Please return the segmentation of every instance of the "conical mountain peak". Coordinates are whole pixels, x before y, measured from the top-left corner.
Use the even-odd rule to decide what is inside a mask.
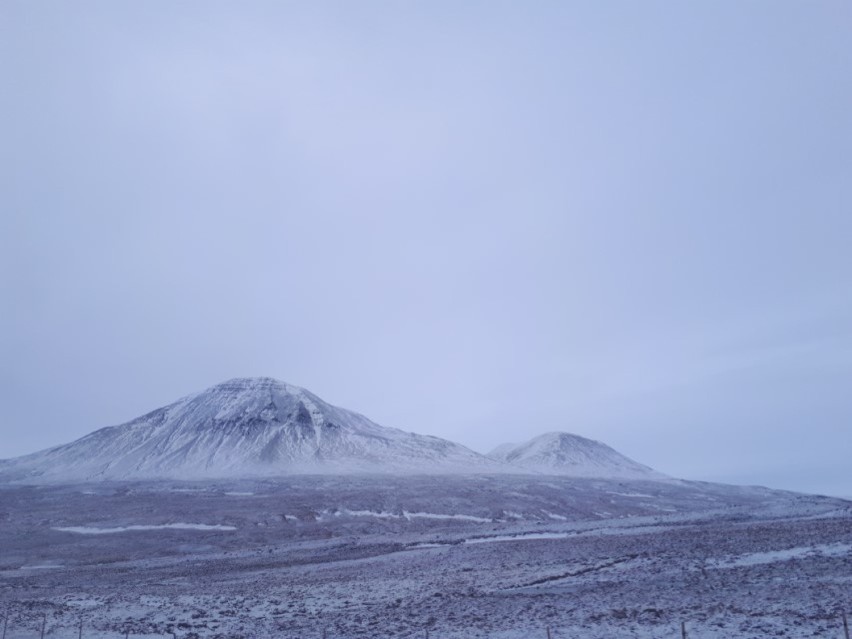
[[[299,473],[420,473],[499,472],[501,465],[456,443],[378,425],[360,414],[330,405],[305,389],[267,377],[231,379],[153,411],[122,425],[101,429],[74,442],[0,464],[0,472],[20,478],[53,479],[207,478],[269,476]]]

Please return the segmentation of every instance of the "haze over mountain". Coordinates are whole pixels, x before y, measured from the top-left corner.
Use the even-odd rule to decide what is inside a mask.
[[[603,477],[633,479],[665,479],[666,476],[623,455],[603,443],[576,435],[562,432],[552,432],[541,435],[521,444],[502,444],[490,452],[488,456],[493,459],[535,472],[550,474],[583,477]]]

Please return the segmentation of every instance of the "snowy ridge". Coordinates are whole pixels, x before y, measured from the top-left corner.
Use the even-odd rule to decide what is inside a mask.
[[[550,432],[520,444],[502,444],[489,453],[489,457],[531,471],[539,473],[580,477],[601,477],[631,479],[648,479],[665,480],[666,476],[628,458],[603,443],[576,435],[560,432]]]

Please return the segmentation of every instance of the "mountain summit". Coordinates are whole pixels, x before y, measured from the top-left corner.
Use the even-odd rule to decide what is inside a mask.
[[[64,480],[166,478],[185,479],[266,476],[302,473],[403,472],[407,473],[500,472],[503,465],[451,441],[380,426],[359,414],[330,405],[308,391],[270,378],[234,378],[121,425],[101,429],[71,443],[0,463],[0,474],[18,480]]]
[[[600,477],[630,479],[665,479],[666,476],[628,458],[603,443],[576,435],[562,432],[551,432],[534,438],[522,444],[503,444],[494,449],[488,456],[497,461],[501,461],[537,473],[583,477]]]

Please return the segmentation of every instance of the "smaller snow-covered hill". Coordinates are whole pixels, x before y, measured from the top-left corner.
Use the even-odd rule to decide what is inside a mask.
[[[562,432],[552,432],[539,436],[520,444],[502,444],[488,454],[490,458],[537,473],[584,477],[661,480],[668,477],[623,455],[603,443],[576,435]]]

